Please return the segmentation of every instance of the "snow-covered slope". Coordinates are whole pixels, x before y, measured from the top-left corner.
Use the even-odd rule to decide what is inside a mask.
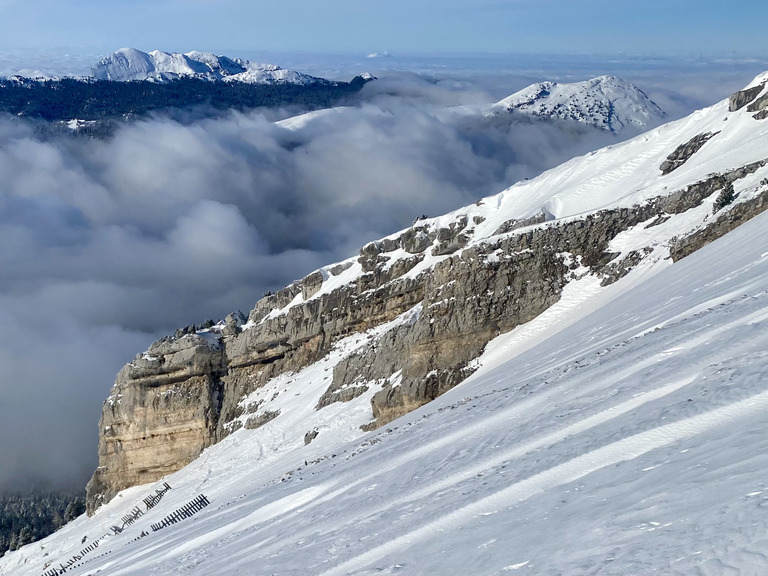
[[[600,76],[583,82],[571,83],[543,82],[531,85],[500,101],[493,108],[497,110],[513,110],[540,117],[574,120],[609,131],[618,133],[627,128],[644,130],[657,125],[663,120],[665,114],[644,92],[632,84],[613,76]]]
[[[378,337],[431,313],[419,305],[390,322],[340,340],[330,355],[300,371],[281,375],[243,400],[277,416],[255,429],[241,428],[164,481],[124,491],[90,518],[82,517],[55,534],[0,559],[0,575],[46,574],[64,566],[69,574],[447,574],[765,574],[768,570],[768,352],[768,213],[764,213],[675,264],[666,257],[677,236],[691,233],[768,190],[768,164],[733,180],[736,201],[713,214],[714,197],[695,207],[631,227],[610,242],[611,253],[646,255],[629,274],[606,286],[577,261],[560,300],[539,317],[490,342],[471,377],[434,401],[376,431],[364,434],[359,427],[371,421],[370,399],[384,382],[371,382],[369,391],[348,402],[316,408],[339,361],[376,341]],[[468,248],[520,230],[495,234],[503,222],[544,213],[562,222],[605,207],[627,207],[680,190],[706,178],[768,157],[768,120],[757,120],[749,109],[730,111],[726,101],[684,119],[573,161],[462,210],[424,223],[445,226],[464,215],[472,223]],[[658,165],[679,145],[704,132],[718,132],[675,171],[663,175]],[[313,298],[361,276],[357,260],[340,272],[323,269],[323,285]],[[202,493],[210,503],[184,518],[158,527]],[[148,511],[142,500],[164,486],[172,486]],[[410,275],[447,257],[428,254]],[[118,534],[112,532],[138,507],[141,513]],[[752,83],[765,93],[766,73]],[[286,314],[303,296],[274,314]],[[388,380],[396,385],[401,376],[397,371]],[[305,433],[319,432],[307,445]]]
[[[123,48],[104,58],[92,68],[92,77],[102,80],[124,81],[145,80],[163,81],[183,77],[196,77],[213,81],[240,82],[258,84],[287,83],[305,85],[326,81],[301,73],[283,69],[276,65],[254,63],[241,59],[234,59],[209,53],[193,51],[185,54],[164,52],[159,50],[146,53],[133,48]]]

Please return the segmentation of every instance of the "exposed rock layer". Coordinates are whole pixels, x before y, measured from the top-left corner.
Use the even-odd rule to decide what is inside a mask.
[[[625,253],[611,252],[611,241],[630,228],[650,229],[707,202],[708,215],[718,193],[767,164],[765,160],[719,174],[635,206],[613,208],[555,221],[547,212],[528,218],[504,222],[483,240],[474,237],[476,227],[484,222],[484,217],[458,213],[450,220],[419,221],[398,235],[367,244],[356,259],[317,271],[258,302],[247,318],[236,312],[220,324],[186,328],[156,343],[121,370],[103,410],[100,426],[99,466],[88,486],[88,513],[122,489],[161,478],[185,465],[204,449],[240,427],[258,428],[277,416],[256,402],[244,407],[243,398],[278,375],[303,368],[323,358],[340,338],[401,319],[358,351],[335,364],[331,384],[319,400],[317,410],[335,402],[349,401],[377,385],[372,401],[373,426],[380,425],[446,392],[474,371],[474,361],[492,338],[534,318],[560,299],[564,285],[587,272],[600,276],[604,285],[618,280],[659,246],[648,246]],[[768,207],[768,183],[765,189],[752,188],[748,199],[723,208],[686,237],[674,239],[668,247],[672,259],[680,259]],[[669,171],[689,159],[714,133],[704,133],[681,145],[669,157]],[[731,106],[743,107],[758,101],[759,91],[732,98]]]
[[[120,490],[159,478],[178,469],[198,456],[202,450],[213,442],[222,399],[223,349],[200,336],[193,334],[177,338],[162,340],[152,345],[146,354],[139,355],[119,372],[111,395],[104,405],[100,422],[99,466],[88,485],[87,509],[90,514],[102,503],[108,501]]]
[[[664,162],[660,165],[660,169],[665,176],[681,166],[710,139],[718,133],[707,132],[697,135],[688,142],[680,146],[668,156]]]

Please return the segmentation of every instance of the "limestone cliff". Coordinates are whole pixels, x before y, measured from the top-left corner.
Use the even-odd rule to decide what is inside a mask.
[[[189,334],[181,337],[162,340],[152,345],[146,353],[139,355],[119,372],[111,394],[104,405],[100,422],[99,466],[88,485],[88,510],[92,511],[122,489],[164,476],[196,458],[202,450],[214,441],[222,399],[221,377],[224,373],[224,352],[218,341],[205,338],[196,334]]]
[[[441,218],[419,220],[409,229],[364,246],[357,257],[322,269],[257,302],[247,319],[236,313],[217,325],[186,329],[156,343],[121,370],[101,415],[98,467],[88,487],[88,513],[126,487],[155,480],[184,466],[208,446],[243,426],[253,429],[280,415],[241,401],[278,375],[300,369],[324,358],[340,338],[381,326],[410,311],[419,312],[369,338],[370,342],[335,365],[328,389],[316,409],[355,398],[376,385],[371,408],[374,428],[436,397],[472,374],[474,362],[492,338],[532,319],[558,301],[566,284],[587,274],[600,278],[603,285],[615,283],[647,258],[681,258],[768,207],[768,169],[764,155],[752,147],[739,164],[717,163],[702,155],[734,144],[727,127],[712,128],[723,116],[719,108],[711,114],[710,125],[682,125],[669,136],[660,135],[649,153],[640,141],[600,152],[606,167],[592,168],[594,158],[579,159],[530,183],[524,183]],[[763,93],[762,88],[731,99],[732,125],[762,122],[747,107]],[[605,192],[579,204],[581,211],[564,208],[563,194],[554,194],[558,187],[577,196],[602,185]],[[735,187],[735,196],[722,208],[715,202],[719,194]],[[606,160],[620,156],[613,173]],[[643,177],[628,181],[622,174],[637,174]],[[644,154],[642,167],[635,158]]]

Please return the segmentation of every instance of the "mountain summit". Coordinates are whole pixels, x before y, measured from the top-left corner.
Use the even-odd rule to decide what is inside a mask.
[[[517,111],[539,117],[573,120],[611,132],[618,133],[627,128],[643,130],[656,126],[664,119],[665,113],[641,90],[632,84],[613,76],[606,75],[575,83],[561,83],[549,81],[534,84],[515,93],[494,105],[495,110]]]
[[[270,84],[283,83],[304,85],[320,83],[327,81],[294,71],[283,69],[276,65],[255,63],[243,59],[220,56],[205,52],[171,53],[156,50],[146,53],[134,48],[122,48],[99,61],[92,69],[91,76],[96,79],[103,80],[123,81],[150,80],[161,82],[186,77],[199,78],[212,81],[241,82],[255,84]]]

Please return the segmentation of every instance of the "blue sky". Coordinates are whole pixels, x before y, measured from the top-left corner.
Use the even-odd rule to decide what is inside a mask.
[[[0,49],[70,47],[118,48],[127,45],[148,51],[156,48],[169,51],[208,50],[253,50],[330,52],[457,53],[496,52],[500,53],[687,54],[731,54],[764,56],[768,54],[765,26],[768,16],[768,2],[747,0],[738,4],[708,0],[648,0],[627,2],[620,0],[360,0],[219,0],[114,0],[107,2],[92,0],[0,0]]]

